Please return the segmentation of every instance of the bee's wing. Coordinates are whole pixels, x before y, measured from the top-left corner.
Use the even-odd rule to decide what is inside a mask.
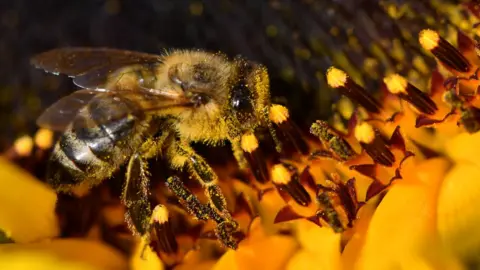
[[[79,90],[67,96],[62,98],[56,102],[44,111],[37,120],[37,125],[41,127],[50,129],[56,131],[63,131],[73,120],[81,109],[86,106],[95,95],[99,94],[100,92],[88,89],[83,90]]]
[[[76,121],[74,126],[91,128],[101,124],[106,124],[110,122],[116,121],[129,115],[138,116],[142,115],[147,112],[151,112],[165,110],[174,107],[188,107],[193,105],[190,100],[186,99],[183,94],[172,91],[141,88],[137,90],[125,91],[102,91],[95,89],[82,89],[62,98],[46,109],[43,113],[37,120],[37,125],[55,131],[63,131],[82,113],[82,121]],[[88,112],[84,108],[88,107]]]
[[[66,48],[61,48],[48,51],[35,56],[31,60],[32,65],[51,73],[56,74],[64,74],[72,77],[75,84],[83,88],[100,88],[107,80],[111,74],[120,68],[134,64],[138,64],[146,68],[152,68],[161,63],[161,56],[152,54],[123,50],[107,48],[68,47]]]

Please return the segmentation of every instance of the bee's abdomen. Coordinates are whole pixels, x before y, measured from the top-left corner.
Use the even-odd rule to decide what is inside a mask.
[[[106,117],[112,117],[112,104],[97,104],[93,103],[86,107],[84,111],[76,117],[72,124],[70,129],[62,135],[55,148],[50,161],[49,175],[47,177],[49,183],[55,188],[59,190],[67,190],[71,187],[79,184],[84,181],[88,181],[92,185],[96,185],[106,178],[110,177],[113,172],[120,167],[142,142],[142,134],[143,129],[141,123],[142,120],[129,114],[110,119],[106,119]],[[115,104],[117,113],[123,104]],[[108,105],[110,107],[102,107]]]
[[[115,152],[116,147],[123,147],[128,148],[128,141],[135,133],[135,125],[136,123],[135,118],[128,117],[104,124],[100,124],[94,128],[86,128],[76,129],[75,133],[78,139],[85,142],[91,153],[98,159],[107,162],[111,160],[112,156]],[[128,149],[124,150],[128,152]]]

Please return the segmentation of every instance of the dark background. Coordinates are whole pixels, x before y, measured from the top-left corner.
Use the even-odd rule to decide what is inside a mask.
[[[379,79],[386,71],[395,70],[407,76],[414,69],[411,64],[414,56],[423,57],[424,52],[418,47],[417,36],[419,31],[427,26],[443,32],[456,23],[445,13],[453,10],[447,6],[460,1],[444,0],[440,6],[433,6],[429,0],[422,1],[392,0],[387,1],[365,0],[331,0],[327,1],[299,0],[239,0],[196,1],[188,0],[83,0],[79,1],[55,0],[0,0],[0,145],[5,145],[21,134],[35,132],[35,118],[52,102],[75,89],[68,79],[46,74],[29,66],[29,58],[40,52],[62,46],[105,46],[160,54],[164,48],[199,48],[215,51],[223,51],[232,56],[239,54],[265,64],[270,70],[272,94],[276,102],[287,104],[298,124],[304,127],[316,118],[327,118],[331,111],[331,102],[338,96],[325,85],[324,73],[328,67],[334,64],[346,70],[370,90],[375,91],[378,87]],[[406,53],[400,58],[392,56],[394,42]],[[369,59],[378,59],[373,68],[364,69],[364,60]],[[413,80],[421,84],[428,78],[428,74],[420,73]],[[395,5],[401,12],[390,12]],[[429,65],[433,64],[432,58],[426,58]]]

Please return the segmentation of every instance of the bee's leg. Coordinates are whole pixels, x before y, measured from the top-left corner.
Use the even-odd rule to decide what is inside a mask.
[[[273,122],[278,128],[291,142],[297,150],[299,152],[303,154],[309,154],[309,149],[308,145],[304,139],[299,129],[289,118],[289,112],[287,108],[281,105],[274,104],[269,108],[268,117],[269,121]],[[269,126],[270,132],[274,140],[277,145],[277,151],[279,147],[281,150],[281,144],[279,140],[273,127]]]
[[[202,157],[195,152],[188,143],[175,140],[175,142],[169,144],[168,155],[172,166],[177,169],[187,168],[192,175],[198,179],[206,190],[206,194],[213,208],[217,210],[219,214],[227,217],[231,216],[228,210],[225,198],[218,184],[218,176],[208,164],[203,157]]]
[[[175,253],[178,248],[176,240],[169,222],[168,212],[165,206],[161,205],[157,205],[152,211],[149,200],[149,181],[147,173],[147,164],[137,152],[131,157],[127,167],[126,180],[122,194],[121,199],[126,208],[126,212],[125,217],[131,231],[140,235],[144,243],[147,245],[152,241],[156,243],[159,250],[168,253]]]
[[[167,179],[167,183],[168,188],[172,191],[189,213],[195,217],[200,220],[208,220],[210,217],[209,208],[200,202],[198,198],[189,190],[185,186],[178,176],[172,176]]]
[[[217,238],[226,246],[233,249],[236,249],[238,242],[236,238],[233,235],[238,227],[238,224],[232,219],[219,214],[210,204],[202,204],[195,195],[191,193],[191,191],[187,189],[181,180],[176,176],[172,176],[167,179],[167,185],[170,189],[179,199],[182,205],[192,214],[197,218],[202,220],[213,219],[217,224],[215,231]]]
[[[162,148],[163,148],[166,141],[171,137],[171,133],[166,131],[164,131],[161,135],[157,136],[156,137],[147,139],[142,145],[139,151],[142,155],[144,159],[148,159],[162,155]]]
[[[180,169],[186,166],[189,171],[199,179],[205,189],[205,192],[210,202],[202,208],[195,203],[191,203],[190,208],[195,208],[201,214],[198,216],[205,217],[202,213],[207,212],[209,217],[217,223],[217,230],[216,228],[217,237],[221,240],[223,244],[231,248],[236,248],[238,242],[234,238],[231,232],[238,227],[237,222],[233,220],[231,215],[227,208],[226,200],[218,184],[218,178],[216,174],[206,161],[191,148],[188,143],[177,141],[170,143],[167,152],[167,156],[169,157],[171,165],[175,168]],[[170,178],[170,185],[174,191],[180,197],[188,198],[188,193],[185,193],[186,188],[179,184],[178,178]],[[190,202],[195,201],[190,198]]]
[[[265,160],[262,155],[259,145],[258,141],[254,134],[250,132],[247,132],[237,139],[231,140],[232,148],[235,157],[240,166],[241,170],[249,166],[252,173],[258,181],[262,183],[266,183],[269,177]]]

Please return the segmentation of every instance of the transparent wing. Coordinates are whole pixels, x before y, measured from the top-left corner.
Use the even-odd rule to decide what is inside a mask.
[[[37,125],[41,127],[50,129],[56,131],[63,131],[73,120],[77,115],[81,109],[85,107],[95,95],[99,94],[100,92],[88,89],[86,90],[80,90],[75,92],[68,96],[62,98],[56,102],[44,111],[37,120]]]
[[[97,48],[72,47],[68,48],[60,48],[45,52],[35,56],[31,60],[32,65],[51,73],[56,74],[64,74],[72,77],[75,84],[83,88],[101,88],[113,73],[123,67],[137,64],[143,68],[151,70],[161,63],[161,58],[159,55],[123,50],[107,48]]]
[[[42,127],[57,131],[65,131],[69,124],[75,121],[75,126],[90,128],[115,121],[128,116],[128,115],[139,116],[149,112],[157,112],[177,107],[188,107],[193,106],[192,102],[180,93],[166,90],[144,89],[140,89],[133,91],[101,91],[94,89],[82,89],[62,98],[49,107],[45,111],[37,120],[37,124]]]

